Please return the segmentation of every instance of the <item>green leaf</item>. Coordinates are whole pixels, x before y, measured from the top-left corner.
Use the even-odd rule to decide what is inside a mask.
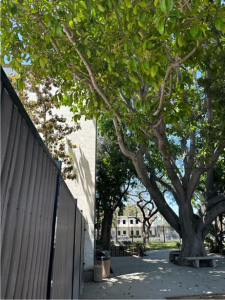
[[[80,1],[80,5],[85,9],[87,9],[87,6],[85,2],[84,1]]]
[[[146,47],[146,39],[142,44],[142,47],[145,51]]]
[[[184,44],[184,40],[183,35],[179,35],[178,40],[178,44],[181,48]]]
[[[46,59],[42,58],[39,60],[41,67],[44,67],[46,65],[47,61]]]
[[[148,49],[151,49],[153,45],[152,42],[147,42],[147,45],[146,45]]]
[[[99,10],[102,12],[106,11],[105,10],[105,8],[100,4],[97,5]]]
[[[142,1],[140,4],[140,6],[144,8],[145,6],[146,8],[146,2]]]
[[[112,9],[112,4],[110,0],[107,1],[107,2],[110,9]]]
[[[204,27],[200,26],[200,30],[203,32],[204,36],[206,36],[205,29]]]
[[[190,28],[190,32],[193,37],[194,37],[198,34],[199,28],[198,26],[194,26]]]
[[[13,7],[14,5],[12,1],[13,0],[9,0],[9,3],[10,7]]]
[[[138,83],[139,81],[138,77],[137,76],[133,74],[129,74],[129,76],[130,80],[134,83]]]
[[[137,61],[134,59],[132,59],[131,62],[131,66],[132,70],[136,72],[137,70]]]
[[[72,20],[68,22],[70,23],[69,24],[70,28],[74,29],[75,25],[74,27],[74,22]]]
[[[161,0],[160,7],[163,12],[167,11],[166,10],[166,0]]]
[[[136,15],[137,15],[137,5],[135,5],[133,9],[133,14]]]
[[[223,19],[219,17],[219,18],[216,19],[214,23],[215,26],[218,31],[221,31],[222,29],[223,23]]]
[[[157,75],[158,70],[158,66],[157,65],[153,65],[151,68],[151,76],[154,77],[155,77],[156,73]]]
[[[222,30],[222,33],[225,33],[225,24],[224,22],[221,30]]]
[[[149,68],[149,61],[145,61],[144,63],[144,67],[147,71]]]
[[[162,34],[164,33],[164,24],[162,20],[161,23],[160,21],[157,28],[161,35]]]
[[[62,27],[59,25],[57,25],[56,29],[56,33],[57,35],[61,35],[62,33]]]
[[[132,8],[133,6],[132,1],[130,0],[126,0],[126,4],[127,8]]]
[[[168,11],[172,11],[173,7],[173,0],[166,0],[166,7]]]
[[[91,53],[89,49],[88,48],[87,53],[88,58],[90,58],[91,57]]]

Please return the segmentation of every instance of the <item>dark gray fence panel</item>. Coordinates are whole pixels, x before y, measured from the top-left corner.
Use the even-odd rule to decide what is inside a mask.
[[[49,240],[51,236],[52,228],[52,224],[53,208],[56,196],[56,182],[58,170],[52,159],[44,146],[29,119],[21,106],[15,93],[9,84],[3,74],[3,89],[1,103],[1,201],[1,275],[1,298],[6,299],[20,298],[37,299],[46,298],[46,282],[48,273],[48,269],[45,263],[49,264],[50,246]],[[17,103],[11,100],[12,93],[15,96]]]
[[[74,227],[75,221],[76,203],[68,188],[65,183],[61,179],[60,185],[59,200],[59,204],[57,212],[56,236],[55,249],[52,282],[51,299],[71,299],[72,295],[72,291],[73,259]]]
[[[48,151],[23,107],[3,70],[1,70],[1,181],[1,299],[46,299],[47,291],[51,291],[51,299],[65,299],[78,298],[82,282],[84,238],[84,219],[78,208],[77,204],[64,181],[60,178],[59,195],[56,195],[59,175],[59,170]],[[57,225],[55,229],[55,209],[57,199],[59,204],[57,212]],[[53,252],[53,237],[54,229],[56,242]]]
[[[81,244],[80,253],[81,257],[80,262],[80,291],[82,287],[83,278],[83,274],[84,258],[84,244],[85,228],[85,220],[83,216],[82,217],[82,231]]]
[[[76,213],[76,217],[75,236],[74,263],[74,269],[73,288],[73,299],[78,299],[80,290],[80,282],[81,262],[81,251],[82,231],[82,219],[83,217],[80,211],[77,209]],[[82,263],[83,265],[83,260]]]

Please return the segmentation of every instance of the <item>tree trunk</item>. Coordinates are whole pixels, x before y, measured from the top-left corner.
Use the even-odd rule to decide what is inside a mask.
[[[179,257],[178,258],[178,262],[179,264],[183,264],[183,262],[185,259],[185,257],[197,257],[206,256],[206,253],[204,245],[204,238],[202,237],[202,233],[200,232],[196,233],[193,229],[193,231],[190,239],[187,235],[188,234],[183,233],[184,235],[184,237],[182,239],[182,244],[181,253]]]
[[[146,246],[150,246],[149,237],[149,230],[146,234],[145,240],[145,244]]]
[[[111,238],[111,230],[113,215],[113,211],[109,210],[109,211],[104,213],[104,217],[102,223],[101,238],[102,242],[103,250],[110,250],[111,246],[110,244]]]
[[[149,246],[149,232],[150,228],[146,223],[148,222],[143,222],[142,229],[143,243],[147,246]]]
[[[199,230],[198,227],[198,220],[197,220],[195,215],[194,215],[192,207],[189,201],[182,201],[179,209],[180,221],[181,236],[182,240],[182,245],[181,252],[178,258],[177,263],[182,265],[186,264],[185,259],[185,257],[195,257],[206,256],[206,253],[204,245],[204,239],[203,230]]]

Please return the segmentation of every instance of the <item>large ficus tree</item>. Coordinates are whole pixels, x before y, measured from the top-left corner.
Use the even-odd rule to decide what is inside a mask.
[[[225,146],[225,138],[224,105],[209,91],[213,88],[224,86],[224,72],[222,78],[217,76],[218,72],[222,73],[218,64],[218,57],[224,56],[225,10],[224,1],[212,0],[122,0],[44,1],[2,0],[2,54],[21,75],[20,84],[28,71],[36,72],[44,76],[52,76],[61,84],[61,89],[58,93],[58,101],[70,106],[75,115],[84,114],[89,118],[96,117],[100,124],[104,117],[112,118],[121,151],[132,160],[140,179],[153,198],[159,211],[182,238],[182,251],[178,260],[181,264],[186,256],[199,256],[206,255],[203,242],[209,226],[216,216],[225,210],[225,195],[221,194],[208,199],[195,214],[191,202],[192,196],[202,175],[214,166]],[[177,216],[167,202],[158,184],[165,186],[172,194],[179,208],[179,216]],[[158,176],[154,163],[154,157],[161,160],[162,169],[166,170],[168,181],[164,181],[162,176]],[[198,82],[199,78],[209,79],[212,84],[205,88]],[[152,162],[149,167],[149,156]],[[30,65],[24,67],[25,62]]]

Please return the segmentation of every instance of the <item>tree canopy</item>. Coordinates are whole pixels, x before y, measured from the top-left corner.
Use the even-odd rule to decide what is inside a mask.
[[[221,61],[224,56],[225,30],[225,5],[223,0],[152,0],[146,1],[142,0],[72,1],[44,1],[2,0],[2,11],[3,55],[21,75],[19,84],[23,85],[23,81],[28,71],[46,76],[53,76],[61,86],[57,96],[58,103],[69,105],[76,119],[83,113],[88,118],[96,117],[99,125],[108,117],[113,121],[121,151],[132,160],[140,179],[154,200],[160,212],[170,224],[182,237],[183,241],[181,254],[178,261],[182,262],[185,256],[205,255],[203,240],[213,219],[225,209],[225,195],[221,194],[207,199],[196,214],[190,202],[202,175],[212,168],[224,150],[225,140],[224,77],[224,69]],[[164,195],[160,189],[159,184],[169,190],[179,207],[179,217],[175,214],[167,202]],[[164,180],[160,172],[166,173],[168,182]]]
[[[75,122],[71,125],[68,125],[66,118],[57,114],[57,106],[53,100],[53,93],[52,89],[58,85],[53,78],[47,78],[43,80],[41,86],[38,85],[34,86],[32,85],[34,78],[32,77],[26,78],[25,84],[25,90],[18,90],[16,82],[18,75],[10,75],[9,77],[16,91],[28,114],[35,125],[45,144],[52,156],[54,160],[58,160],[62,162],[62,167],[61,174],[64,179],[74,180],[76,177],[76,172],[74,168],[74,162],[71,154],[68,148],[73,149],[77,147],[69,138],[69,135],[80,128],[80,124]]]

